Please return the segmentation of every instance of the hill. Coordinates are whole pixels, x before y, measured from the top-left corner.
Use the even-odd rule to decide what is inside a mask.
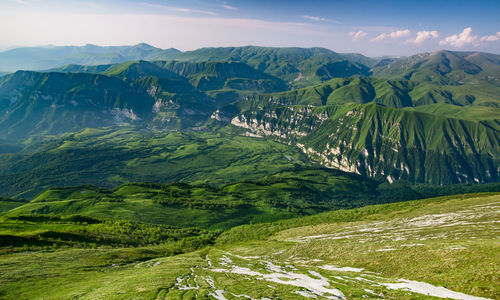
[[[141,77],[152,76],[163,78],[169,78],[176,77],[189,79],[193,86],[205,91],[212,90],[216,90],[224,88],[242,90],[254,90],[262,92],[269,92],[287,90],[287,85],[283,81],[275,77],[255,70],[244,63],[220,61],[195,62],[177,61],[173,60],[163,61],[162,60],[149,62],[143,61],[135,61],[119,64],[111,64],[90,66],[76,65],[69,65],[49,70],[53,72],[88,73],[116,76],[123,78],[127,78],[126,73],[130,72],[134,75],[127,77],[137,79]],[[262,85],[259,81],[267,81],[267,87]],[[253,85],[253,87],[245,87],[242,83],[249,85]]]
[[[244,180],[253,180],[272,173],[291,168],[295,165],[310,165],[309,161],[298,149],[269,140],[243,136],[241,131],[227,129],[211,132],[190,131],[166,133],[162,131],[155,132],[135,127],[121,127],[119,128],[86,129],[82,131],[61,136],[30,141],[24,151],[13,154],[0,154],[0,184],[3,196],[17,196],[23,198],[32,198],[41,191],[51,187],[58,187],[91,184],[109,188],[129,182],[143,182],[164,183],[174,181],[185,181],[195,183],[221,184],[230,182],[237,178]]]
[[[304,49],[300,48],[231,47],[227,48],[206,48],[188,52],[177,52],[166,55],[174,57],[179,61],[139,60],[116,64],[89,66],[68,65],[57,70],[64,72],[18,72],[0,78],[0,137],[6,140],[3,152],[14,152],[20,149],[15,143],[31,137],[78,131],[90,127],[95,128],[128,124],[151,130],[210,130],[230,123],[252,130],[246,135],[269,136],[299,147],[311,158],[326,166],[354,172],[380,180],[394,181],[401,178],[416,183],[436,184],[494,182],[498,175],[498,108],[500,104],[497,85],[494,80],[499,73],[496,55],[445,51],[394,60],[382,58],[378,63],[355,54],[343,55],[321,48]],[[313,82],[323,82],[306,88],[288,90]],[[302,79],[290,82],[287,76],[300,74]],[[292,66],[284,71],[276,72],[285,64]],[[371,74],[392,78],[366,77]],[[135,182],[137,177],[131,176],[130,180]]]
[[[398,178],[418,182],[439,184],[485,182],[493,182],[497,180],[499,138],[497,121],[492,119],[486,120],[461,119],[381,106],[372,103],[317,106],[295,105],[280,105],[280,99],[269,98],[251,106],[233,118],[231,124],[250,130],[253,134],[272,137],[283,142],[296,145],[306,154],[326,166],[381,179],[386,178],[390,183]],[[302,97],[301,99],[320,99],[316,96],[311,98]]]
[[[360,209],[325,213],[313,216],[273,223],[238,227],[219,237],[220,251],[210,251],[213,269],[198,269],[186,277],[184,282],[196,282],[191,276],[204,274],[214,276],[216,288],[225,292],[255,293],[251,296],[268,295],[273,291],[263,285],[276,283],[296,286],[291,290],[281,290],[284,295],[294,291],[300,295],[315,295],[324,297],[341,292],[345,298],[379,298],[394,297],[400,299],[429,299],[440,298],[463,299],[486,299],[470,295],[492,298],[498,298],[495,266],[500,259],[498,255],[490,255],[498,250],[498,240],[494,233],[498,228],[494,221],[498,216],[499,194],[480,194],[467,196],[455,196],[365,207]],[[262,288],[234,289],[227,283],[247,275],[257,279],[255,285],[262,284]],[[276,282],[273,278],[293,274],[289,281]],[[311,283],[304,287],[297,278],[304,278]],[[326,289],[317,288],[321,281]],[[276,276],[258,275],[270,272]],[[226,246],[231,240],[235,246]],[[221,276],[230,276],[227,281]]]
[[[409,80],[422,81],[427,81],[450,85],[475,84],[479,82],[486,82],[492,85],[499,86],[500,84],[500,55],[478,52],[462,52],[442,50],[437,52],[419,54],[405,58],[399,59],[387,65],[373,68],[373,76],[386,78],[391,77],[401,77]]]
[[[0,79],[0,128],[2,132],[1,137],[8,139],[19,139],[35,134],[58,134],[87,127],[96,127],[124,123],[133,123],[139,120],[151,118],[152,110],[155,101],[148,95],[142,94],[136,91],[119,79],[101,75],[74,73],[41,73],[20,71]]]
[[[99,127],[126,124],[138,124],[147,125],[153,123],[155,127],[176,129],[194,126],[200,122],[205,121],[215,109],[212,99],[195,88],[185,79],[176,77],[167,71],[145,62],[129,63],[118,72],[115,65],[109,72],[115,72],[112,76],[83,73],[62,73],[54,72],[46,73],[19,71],[0,79],[0,120],[1,138],[19,140],[36,134],[59,134],[83,129],[89,127]]]
[[[218,105],[263,92],[273,92],[286,90],[286,84],[279,79],[257,71],[242,63],[218,62],[209,62],[203,63],[130,61],[126,63],[89,67],[72,65],[48,72],[35,72],[19,71],[10,75],[0,78],[0,128],[3,132],[0,137],[7,139],[19,139],[38,134],[58,134],[79,130],[88,127],[98,127],[116,125],[124,123],[137,124],[153,128],[175,130],[196,127],[202,125],[216,109]]]
[[[278,93],[260,95],[258,100],[273,98],[275,102],[288,105],[300,104],[311,105],[321,105],[342,104],[350,102],[359,103],[366,103],[371,102],[386,106],[399,108],[404,107],[412,107],[440,103],[450,104],[461,107],[468,106],[485,106],[492,107],[489,111],[496,111],[500,106],[500,97],[495,93],[497,87],[469,84],[459,86],[451,85],[441,85],[433,83],[398,79],[391,80],[368,77],[350,77],[333,79],[320,84],[296,90]]]
[[[4,214],[8,217],[37,214],[53,214],[61,216],[80,215],[101,219],[126,220],[143,223],[170,225],[180,227],[194,227],[210,229],[226,229],[243,224],[267,222],[334,209],[355,207],[386,201],[383,196],[377,197],[376,183],[350,174],[326,169],[304,168],[297,168],[265,176],[259,179],[235,182],[217,186],[202,184],[192,185],[184,183],[172,183],[163,185],[147,183],[135,183],[125,184],[111,190],[88,186],[48,189],[37,196],[31,202],[15,208]]]
[[[192,61],[196,62],[213,61],[231,61],[242,62],[261,72],[274,76],[283,80],[295,87],[300,87],[323,81],[325,78],[330,79],[330,78],[356,75],[367,75],[369,71],[368,66],[375,65],[378,60],[369,58],[359,54],[340,54],[330,50],[322,48],[279,48],[265,47],[248,46],[244,47],[236,47],[202,48],[198,50],[162,55],[157,58],[164,59],[171,59],[183,61]]]
[[[211,234],[205,231],[127,222],[108,221],[79,216],[24,216],[0,218],[0,232],[12,238],[1,240],[8,243],[1,247],[0,266],[3,272],[0,288],[2,295],[11,298],[64,298],[77,296],[83,298],[171,298],[272,297],[285,298],[291,295],[297,299],[316,297],[337,299],[341,298],[454,299],[482,299],[498,297],[496,267],[499,262],[497,237],[493,234],[498,228],[497,224],[499,197],[497,193],[453,196],[363,207],[350,210],[342,210],[270,223],[239,226],[221,234]],[[183,252],[181,246],[192,253],[178,254]],[[61,280],[72,283],[61,286]]]

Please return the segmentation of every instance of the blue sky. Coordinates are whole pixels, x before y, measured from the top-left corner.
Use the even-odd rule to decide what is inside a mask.
[[[340,52],[356,52],[371,56],[392,55],[407,55],[441,49],[483,51],[500,53],[500,1],[459,1],[383,1],[305,0],[301,1],[261,0],[246,1],[240,0],[89,0],[0,0],[0,50],[17,46],[54,45],[83,45],[89,43],[101,45],[124,45],[145,42],[161,48],[173,47],[182,50],[190,50],[202,47],[233,46],[251,45],[289,47],[324,47]]]

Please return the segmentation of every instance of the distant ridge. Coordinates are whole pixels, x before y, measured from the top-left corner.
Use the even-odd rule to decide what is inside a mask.
[[[105,46],[105,47],[89,44],[82,46],[53,46],[27,47],[11,49],[0,53],[0,72],[13,72],[19,70],[44,70],[71,64],[89,65],[112,64],[141,59],[148,60],[158,56],[181,52],[175,48],[165,49],[160,49],[144,43],[131,46]]]

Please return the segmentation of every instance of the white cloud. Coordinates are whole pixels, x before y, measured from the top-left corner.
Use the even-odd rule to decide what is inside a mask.
[[[238,8],[231,6],[225,1],[221,1],[221,4],[223,8],[230,10],[238,10]]]
[[[486,36],[481,37],[480,41],[484,42],[488,42],[499,41],[500,39],[500,32],[498,32],[494,35]]]
[[[411,32],[407,29],[403,30],[397,30],[390,33],[383,33],[372,39],[370,40],[375,42],[377,41],[380,41],[386,39],[396,39],[405,37],[409,36]]]
[[[375,42],[377,41],[380,41],[388,37],[389,36],[385,33],[383,33],[381,34],[376,37],[370,40]]]
[[[176,7],[158,4],[149,3],[145,2],[144,5],[152,7],[166,9],[179,12],[188,13],[196,13],[209,15],[213,15],[214,16],[218,14],[216,13],[211,11],[194,9],[180,7]]]
[[[350,35],[354,38],[351,40],[355,41],[360,39],[366,36],[368,34],[362,30],[360,30],[356,32],[350,32],[349,35]]]
[[[466,45],[475,44],[473,45],[478,45],[478,43],[479,37],[477,36],[472,35],[472,29],[473,28],[469,27],[463,30],[460,34],[456,35],[452,35],[447,37],[443,40],[440,41],[440,45],[448,45],[456,47],[462,47]]]
[[[307,19],[315,21],[327,21],[327,19],[321,17],[313,16],[306,15],[302,15],[301,17]]]
[[[422,44],[425,40],[430,39],[435,39],[439,37],[439,32],[435,30],[434,31],[430,31],[424,30],[425,31],[421,31],[417,32],[417,35],[415,39],[409,39],[408,42],[418,44]]]
[[[394,39],[395,38],[399,38],[406,37],[410,35],[410,30],[406,29],[407,30],[398,30],[391,33],[390,32],[390,37]]]

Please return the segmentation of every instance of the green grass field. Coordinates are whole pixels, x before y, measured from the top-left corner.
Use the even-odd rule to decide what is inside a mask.
[[[387,202],[383,193],[377,193],[377,183],[354,175],[324,168],[312,168],[303,167],[271,174],[256,180],[247,180],[214,186],[205,184],[172,183],[163,185],[148,183],[128,183],[111,190],[88,185],[84,186],[61,188],[51,188],[41,193],[29,203],[21,202],[4,214],[9,217],[46,214],[55,214],[60,216],[83,215],[88,217],[187,227],[195,227],[209,229],[227,229],[243,224],[267,222],[304,215],[308,215],[333,209],[358,207],[369,204]]]
[[[498,271],[500,247],[498,219],[499,215],[500,195],[491,193],[452,196],[370,206],[349,210],[341,210],[271,223],[237,227],[222,234],[214,245],[190,253],[165,256],[166,243],[129,247],[99,244],[92,248],[55,246],[32,250],[12,247],[2,247],[0,258],[0,294],[2,298],[56,299],[67,298],[90,299],[185,299],[206,298],[249,299],[268,298],[295,299],[313,297],[324,299],[392,298],[397,299],[435,299],[446,296],[455,299],[481,299],[476,297],[499,298]],[[30,232],[34,221],[4,217],[2,232]],[[82,226],[70,218],[65,220],[54,218],[51,222],[45,221],[44,230],[51,226],[62,228]]]
[[[45,138],[39,143],[28,141],[28,147],[21,153],[0,155],[0,186],[3,196],[31,199],[45,189],[53,187],[91,184],[109,188],[128,182],[147,182],[163,183],[177,181],[217,184],[245,180],[251,180],[299,165],[310,165],[309,159],[296,148],[269,140],[242,136],[242,130],[228,128],[213,132],[187,132],[153,133],[149,131],[142,131],[132,127],[122,127],[121,130],[107,129],[86,129],[80,132],[68,134],[61,137]]]

